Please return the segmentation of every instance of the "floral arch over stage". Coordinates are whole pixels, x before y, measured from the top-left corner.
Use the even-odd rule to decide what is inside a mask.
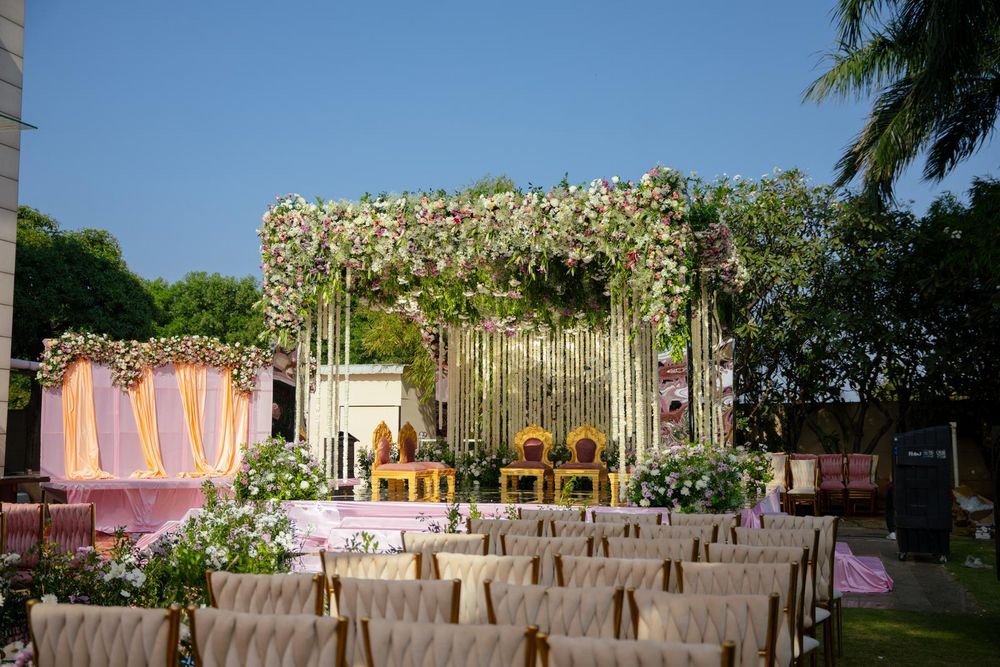
[[[473,439],[492,449],[506,442],[524,425],[538,421],[560,437],[583,421],[604,429],[621,456],[632,447],[639,458],[658,433],[656,353],[685,314],[694,281],[706,292],[739,284],[739,263],[724,226],[716,224],[695,232],[689,224],[683,176],[673,170],[657,166],[636,182],[598,179],[582,186],[563,184],[549,191],[509,192],[472,198],[440,193],[363,199],[359,202],[309,202],[296,194],[281,198],[264,214],[261,235],[265,319],[272,333],[286,346],[296,345],[300,356],[296,422],[317,454],[349,425],[334,406],[349,403],[349,376],[334,373],[332,387],[318,400],[319,414],[306,416],[311,380],[310,355],[333,368],[349,368],[350,294],[365,299],[371,305],[407,315],[421,326],[426,343],[449,381],[448,439],[454,449]]]

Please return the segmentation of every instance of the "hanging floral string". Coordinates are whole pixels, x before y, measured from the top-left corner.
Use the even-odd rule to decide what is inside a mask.
[[[68,366],[77,359],[86,358],[93,362],[107,365],[111,368],[112,385],[126,391],[139,381],[144,367],[158,367],[178,363],[194,363],[216,368],[231,368],[234,387],[241,393],[251,393],[255,387],[257,372],[271,364],[271,353],[256,347],[238,344],[227,345],[217,339],[203,336],[178,336],[166,338],[154,338],[147,341],[115,341],[102,334],[67,332],[47,343],[41,358],[37,379],[42,386],[55,386],[61,384]]]

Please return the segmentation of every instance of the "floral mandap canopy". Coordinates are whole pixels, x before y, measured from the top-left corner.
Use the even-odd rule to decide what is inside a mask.
[[[567,382],[565,369],[575,363],[560,352],[566,331],[607,338],[578,346],[606,360],[608,368],[596,368],[584,357],[579,364],[602,387],[569,414],[585,420],[600,412],[613,441],[642,449],[658,430],[651,407],[655,400],[655,354],[685,312],[693,280],[714,290],[737,288],[742,274],[725,225],[716,223],[695,231],[689,223],[683,177],[677,171],[656,166],[637,182],[597,179],[586,185],[563,184],[549,191],[507,192],[477,196],[430,194],[367,198],[357,202],[308,202],[297,194],[281,198],[265,213],[260,231],[263,275],[263,301],[266,324],[281,344],[297,343],[300,356],[296,422],[317,451],[348,426],[340,423],[340,373],[332,373],[332,388],[318,400],[319,414],[306,422],[310,368],[309,355],[341,369],[340,347],[349,338],[351,293],[372,306],[404,314],[419,324],[442,373],[448,360],[449,390],[449,438],[457,448],[461,442],[485,442],[494,447],[517,427],[556,414],[563,399],[578,400],[571,386],[565,395],[552,383]],[[512,382],[482,379],[504,377],[516,366],[538,396],[525,395]],[[482,410],[456,410],[455,399],[501,403],[485,417]],[[438,344],[446,333],[459,344],[462,354],[445,353]],[[548,337],[547,346],[532,347],[531,335]],[[631,393],[619,407],[611,397],[626,390]],[[512,347],[494,337],[525,338]],[[511,416],[510,398],[518,399],[518,417]],[[540,370],[538,354],[554,363]],[[349,364],[349,346],[344,345],[344,363]]]

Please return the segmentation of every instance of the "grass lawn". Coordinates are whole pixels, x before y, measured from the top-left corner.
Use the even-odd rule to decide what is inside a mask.
[[[992,542],[952,537],[952,552],[946,569],[973,594],[982,612],[974,614],[951,614],[869,609],[844,609],[844,658],[838,663],[846,667],[879,665],[907,666],[942,665],[1000,665],[1000,585],[993,571],[994,555]],[[961,566],[967,555],[974,555],[989,565],[990,569],[969,569]]]

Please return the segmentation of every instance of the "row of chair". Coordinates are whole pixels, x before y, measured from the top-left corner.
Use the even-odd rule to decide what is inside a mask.
[[[16,553],[20,555],[19,565],[23,568],[31,568],[36,564],[39,556],[38,549],[44,540],[52,543],[60,552],[73,553],[81,547],[94,547],[96,543],[95,509],[92,503],[77,504],[5,503],[0,506],[0,553]]]
[[[731,667],[742,664],[770,664],[765,657],[753,653],[750,661],[739,662],[734,642],[691,643],[675,641],[627,640],[540,633],[536,625],[459,625],[437,622],[363,618],[359,620],[362,650],[350,652],[350,619],[298,614],[271,614],[207,608],[188,608],[194,664],[204,667],[307,667],[361,665],[372,667],[394,667],[408,665],[435,665],[461,667],[536,667],[612,667],[688,665],[692,667]],[[128,664],[140,667],[176,666],[181,612],[177,606],[166,610],[60,604],[31,604],[29,614],[36,666],[49,667],[72,655],[75,666]],[[721,602],[728,608],[739,608],[739,600],[727,599]]]
[[[878,491],[876,477],[879,457],[875,455],[853,454],[829,454],[771,453],[772,480],[767,484],[767,491],[778,490],[782,495],[783,503],[787,512],[794,513],[797,506],[803,505],[811,508],[814,514],[829,510],[836,505],[842,506],[845,513],[850,514],[855,503],[864,502],[870,514],[875,514]]]

